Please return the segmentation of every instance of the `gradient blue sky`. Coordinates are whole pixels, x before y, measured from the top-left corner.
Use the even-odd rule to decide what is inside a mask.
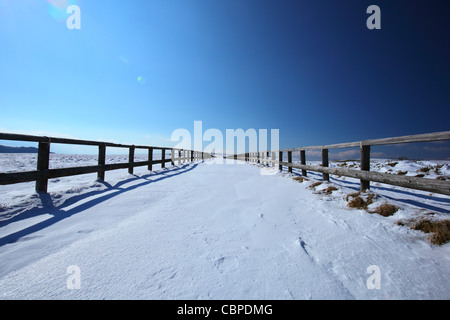
[[[0,0],[0,131],[51,135],[149,145],[174,145],[169,141],[172,132],[179,127],[193,131],[194,120],[203,120],[203,128],[232,129],[279,129],[281,148],[342,142],[449,130],[450,82],[450,6],[448,1],[436,0],[409,1],[321,0],[132,0],[128,1],[102,0]],[[65,6],[72,3],[81,7],[81,30],[67,30]],[[372,3],[381,7],[382,30],[368,30],[366,9]],[[434,155],[441,158],[450,157],[448,144],[436,144]]]

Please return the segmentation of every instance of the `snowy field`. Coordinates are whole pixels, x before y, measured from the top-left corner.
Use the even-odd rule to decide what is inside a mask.
[[[359,190],[359,180],[332,176],[330,183],[317,184],[322,175],[309,172],[307,181],[293,180],[300,174],[295,168],[293,174],[231,160],[224,164],[209,160],[202,163],[169,166],[165,170],[155,165],[152,173],[143,168],[135,168],[135,175],[130,175],[124,170],[106,171],[106,182],[96,182],[96,174],[92,174],[49,180],[49,195],[34,193],[34,182],[0,187],[0,299],[450,299],[450,244],[436,245],[429,242],[429,235],[398,222],[425,217],[440,220],[448,219],[450,211],[450,197],[372,182],[373,203],[365,209],[348,208],[348,195]],[[422,175],[426,178],[450,179],[449,164],[444,161],[409,161],[373,160],[371,170],[406,175]],[[2,154],[0,158],[0,172],[35,170],[37,156],[30,154],[12,155]],[[63,155],[51,154],[51,168],[96,164],[96,156]],[[387,217],[368,212],[383,203],[393,204],[399,210]],[[332,162],[331,166],[354,167],[358,162]],[[109,156],[108,162],[127,162],[127,156]],[[136,155],[136,160],[147,160],[146,156]],[[327,189],[332,184],[337,190]]]

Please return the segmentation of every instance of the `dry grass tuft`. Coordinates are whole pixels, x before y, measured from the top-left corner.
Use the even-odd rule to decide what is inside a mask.
[[[313,189],[318,186],[322,184],[322,182],[316,182],[312,184],[311,183],[310,189]]]
[[[404,221],[400,220],[395,223],[400,226],[405,226],[406,224]]]
[[[429,237],[430,242],[434,244],[441,245],[446,243],[450,241],[450,220],[437,220],[423,219],[414,223],[411,227],[412,229],[417,230],[423,231],[425,233],[432,233]]]
[[[377,213],[385,217],[393,215],[394,213],[398,211],[398,207],[386,203],[381,205],[374,210],[368,210],[368,206],[372,204],[374,199],[376,195],[375,193],[369,193],[365,201],[361,196],[361,192],[356,192],[346,196],[346,200],[348,203],[348,207],[353,208],[359,209],[363,209],[370,213]]]
[[[292,179],[301,183],[305,181],[309,181],[307,178],[300,176],[296,177],[295,177]]]
[[[360,196],[362,192],[355,192],[357,193],[348,194],[346,197],[346,201],[348,202],[348,206],[351,208],[362,209],[367,209],[368,206],[373,203],[373,199],[376,195],[373,193],[369,194],[367,198],[367,200],[365,200]],[[350,198],[354,198],[352,199],[349,201]]]
[[[358,197],[361,193],[359,190],[358,192],[352,193],[347,195],[345,199],[348,203],[350,197],[354,197],[352,198]]]
[[[426,166],[428,167],[423,167],[418,170],[418,172],[428,173],[432,168],[433,167]]]
[[[371,213],[376,213],[381,215],[385,217],[391,216],[396,212],[398,211],[398,207],[395,206],[390,204],[389,204],[386,203],[381,205],[374,210],[372,211],[368,211]]]
[[[367,207],[366,202],[360,197],[358,196],[348,202],[348,206],[351,208],[363,209]]]
[[[436,165],[434,168],[434,170],[435,174],[439,175],[440,173],[440,169],[445,165],[443,164],[439,164],[441,165]]]
[[[394,167],[399,163],[397,162],[390,162],[392,163],[387,163],[388,166]]]
[[[405,171],[398,171],[397,174],[400,175],[405,175],[409,172]]]
[[[333,186],[329,186],[328,188],[322,191],[324,193],[328,195],[331,195],[333,191],[335,191],[339,189]]]
[[[421,231],[425,233],[430,234],[428,238],[432,244],[442,245],[450,241],[450,219],[440,220],[434,220],[423,217],[419,217],[421,218],[402,221],[397,221],[397,225],[410,227],[411,229]],[[434,216],[434,212],[430,212],[425,214],[425,216]]]

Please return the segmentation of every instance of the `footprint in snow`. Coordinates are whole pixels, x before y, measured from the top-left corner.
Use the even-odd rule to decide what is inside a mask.
[[[299,237],[295,242],[296,245],[301,247],[304,251],[305,253],[309,255],[308,251],[306,249],[307,244]]]
[[[84,229],[86,230],[80,230],[76,232],[79,234],[88,234],[94,231],[95,230],[89,229]]]
[[[238,263],[236,259],[235,258],[225,257],[221,257],[213,261],[213,264],[221,273],[236,269],[238,265]]]
[[[35,239],[44,237],[44,235],[34,235],[32,236],[25,236],[18,239],[17,242],[21,242],[28,241]]]

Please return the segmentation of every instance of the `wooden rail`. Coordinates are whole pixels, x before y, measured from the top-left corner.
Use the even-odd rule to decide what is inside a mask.
[[[153,164],[160,164],[163,169],[168,161],[174,166],[176,160],[180,162],[195,161],[210,158],[211,155],[200,151],[177,149],[164,147],[133,145],[128,145],[104,142],[61,138],[4,133],[0,133],[0,140],[38,142],[38,146],[37,169],[33,171],[8,173],[0,173],[0,185],[5,185],[25,182],[36,181],[36,191],[39,192],[47,193],[49,179],[97,172],[97,176],[99,180],[104,180],[106,171],[121,169],[128,169],[129,174],[133,174],[134,167],[147,166],[149,171],[152,171]],[[50,143],[81,145],[98,147],[98,165],[55,169],[49,169],[50,151]],[[106,147],[129,148],[129,159],[128,163],[122,163],[106,164]],[[134,161],[136,149],[144,149],[148,150],[148,160],[136,162]],[[154,150],[161,150],[161,160],[153,160]],[[171,158],[166,158],[166,151],[171,150]],[[178,153],[177,157],[174,156]]]
[[[394,175],[385,173],[370,172],[370,156],[371,146],[424,142],[441,141],[450,140],[450,131],[378,139],[366,140],[357,142],[343,143],[320,146],[312,146],[272,151],[272,157],[270,157],[268,151],[254,152],[230,156],[229,158],[239,159],[250,162],[266,164],[274,166],[278,164],[280,171],[284,165],[288,168],[288,172],[292,172],[292,168],[302,169],[302,176],[307,176],[307,171],[313,171],[322,173],[324,181],[329,181],[329,175],[332,174],[360,179],[360,190],[370,189],[370,181],[377,182],[409,188],[443,194],[450,195],[450,182],[433,179],[405,176]],[[354,147],[360,147],[360,170],[329,167],[328,154],[329,149],[344,148],[351,148]],[[319,166],[306,165],[306,150],[322,150],[322,164]],[[300,163],[292,163],[292,151],[300,151]],[[283,162],[283,152],[287,152],[287,162]],[[278,154],[278,159],[274,159],[276,154]]]

